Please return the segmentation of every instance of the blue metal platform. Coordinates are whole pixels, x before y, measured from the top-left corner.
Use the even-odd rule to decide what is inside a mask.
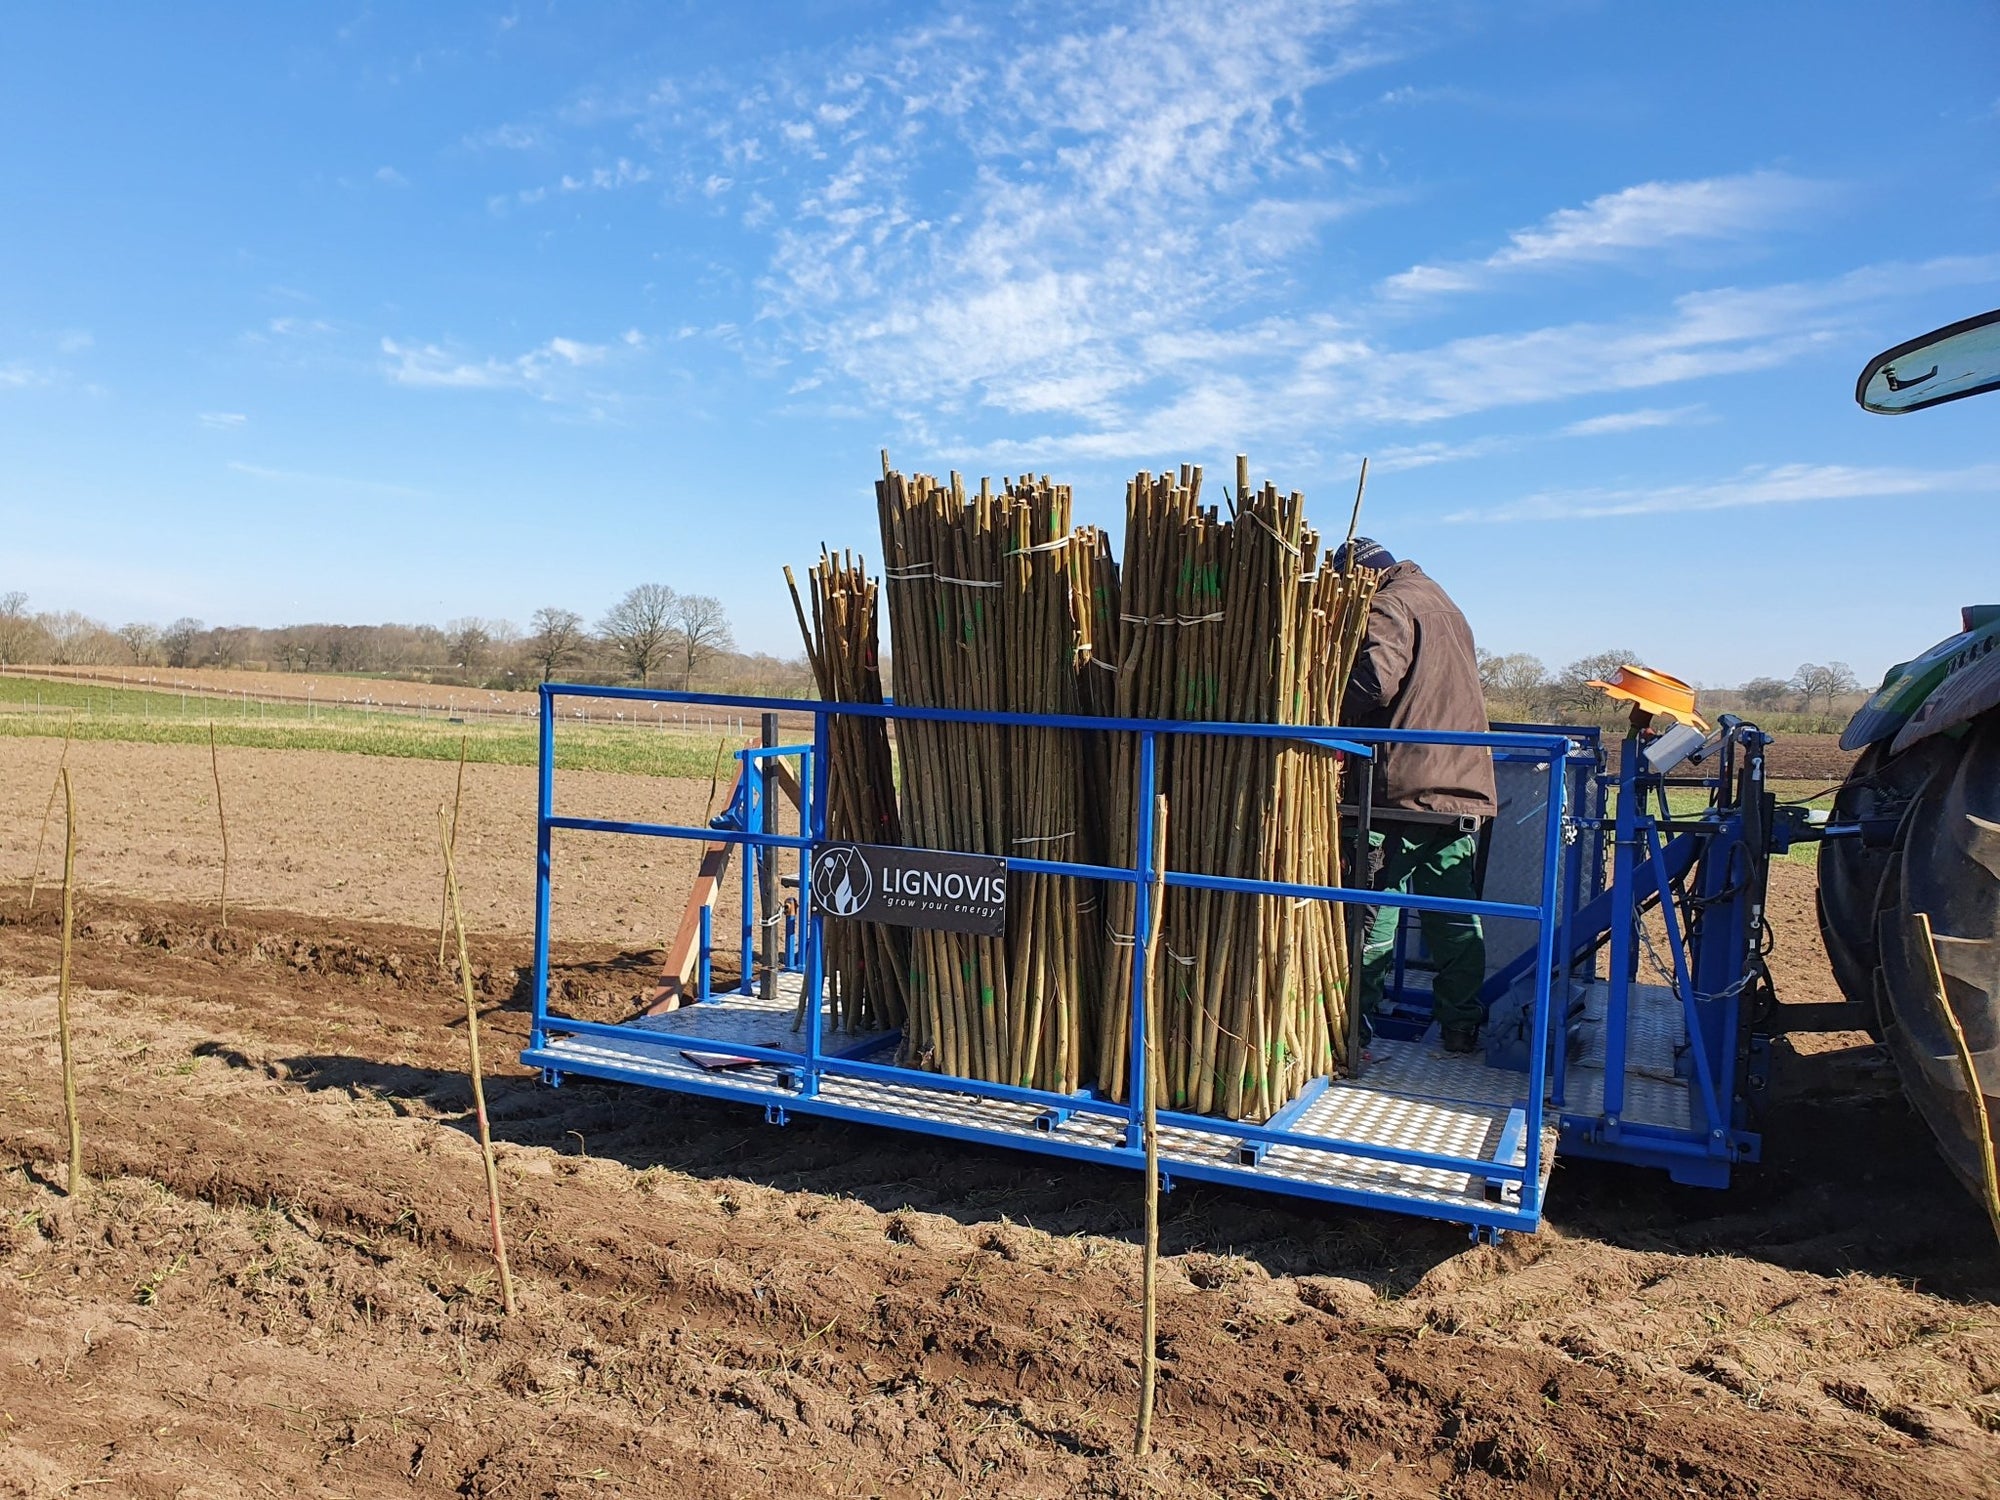
[[[1660,783],[1657,817],[1629,740],[1614,776],[1596,730],[1509,725],[1484,735],[1022,715],[543,684],[532,1038],[521,1059],[554,1084],[575,1075],[759,1106],[774,1124],[805,1113],[1142,1170],[1141,1095],[1122,1101],[1013,1087],[897,1065],[898,1033],[844,1034],[801,995],[819,995],[824,917],[801,881],[796,970],[778,975],[770,995],[730,991],[624,1026],[561,1017],[548,1009],[552,839],[559,833],[619,833],[737,844],[754,859],[792,850],[803,860],[824,837],[829,721],[839,715],[1130,735],[1138,739],[1137,849],[1150,850],[1157,743],[1174,735],[1215,735],[1305,741],[1363,758],[1382,742],[1471,743],[1490,750],[1535,794],[1506,803],[1494,826],[1512,840],[1505,870],[1488,881],[1514,899],[1458,900],[1167,871],[1168,886],[1479,916],[1497,937],[1485,997],[1493,1041],[1485,1055],[1447,1055],[1435,1042],[1415,965],[1397,1024],[1262,1124],[1159,1110],[1162,1180],[1199,1180],[1451,1221],[1484,1236],[1537,1229],[1557,1149],[1667,1169],[1680,1181],[1725,1184],[1731,1164],[1758,1154],[1750,1109],[1762,1066],[1743,1002],[1757,943],[1742,870],[1758,835],[1751,796],[1721,791],[1703,821],[1673,821]],[[556,701],[568,697],[635,699],[745,712],[812,714],[811,744],[789,747],[804,770],[799,834],[653,824],[560,814],[554,804]],[[1146,946],[1153,924],[1150,870],[1024,858],[1007,861],[1009,872],[1136,886],[1135,998],[1144,995]],[[1659,986],[1637,982],[1643,921],[1664,922],[1673,963]],[[1143,1079],[1145,1006],[1131,1005],[1128,1078]],[[1761,754],[1745,758],[1742,785],[1762,797]],[[1718,787],[1735,775],[1726,755]],[[820,1024],[793,1026],[810,1009]]]

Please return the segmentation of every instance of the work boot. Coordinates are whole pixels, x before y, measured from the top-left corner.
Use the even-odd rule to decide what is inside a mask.
[[[1464,1055],[1474,1053],[1478,1048],[1478,1028],[1444,1027],[1441,1031],[1441,1042],[1444,1050],[1448,1053]]]

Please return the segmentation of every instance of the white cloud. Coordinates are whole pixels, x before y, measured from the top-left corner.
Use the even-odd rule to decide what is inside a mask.
[[[1304,91],[1372,60],[1349,49],[1354,7],[1339,3],[1171,1],[1057,34],[1035,26],[987,30],[962,17],[858,51],[828,78],[785,85],[777,138],[795,149],[753,183],[763,197],[745,221],[780,225],[760,311],[767,327],[894,409],[979,406],[1110,423],[1119,396],[1150,380],[1137,346],[1242,307],[1359,200],[1351,153],[1306,128]],[[961,190],[941,202],[929,184],[932,168],[944,161]]]
[[[1427,420],[1549,400],[1723,378],[1777,366],[1838,337],[1856,308],[1888,296],[1912,296],[1925,289],[2000,279],[2000,256],[1942,258],[1919,265],[1868,266],[1827,281],[1690,293],[1675,299],[1669,316],[1551,326],[1522,333],[1466,337],[1428,350],[1403,353],[1365,350],[1358,361],[1328,360],[1356,415],[1381,420]]]
[[[1497,433],[1456,441],[1433,440],[1374,449],[1369,456],[1373,472],[1388,473],[1480,459],[1510,453],[1557,439],[1605,435],[1638,430],[1682,425],[1706,419],[1707,408],[1700,403],[1674,408],[1646,408],[1608,414],[1574,422],[1555,430],[1532,433]]]
[[[552,358],[574,366],[598,363],[603,360],[608,351],[605,346],[588,344],[558,336],[549,340],[542,351]],[[523,356],[524,361],[532,360],[535,356]]]
[[[86,351],[94,346],[94,337],[88,330],[66,330],[57,337],[56,346],[61,353],[76,353]]]
[[[515,364],[490,358],[475,363],[457,360],[439,345],[406,345],[384,336],[380,342],[381,351],[395,362],[386,368],[389,378],[400,385],[469,388],[495,388],[519,385],[519,370]]]
[[[1701,419],[1707,409],[1698,403],[1669,409],[1647,408],[1605,414],[1571,423],[1562,429],[1562,435],[1574,437],[1605,435],[1652,428],[1683,425]]]
[[[332,325],[324,320],[285,316],[280,316],[270,320],[267,326],[271,333],[284,337],[301,337],[331,332]]]
[[[1489,282],[1499,273],[1608,261],[1689,241],[1735,239],[1791,218],[1825,198],[1826,187],[1781,172],[1767,171],[1689,181],[1645,183],[1594,198],[1581,207],[1557,210],[1535,227],[1515,231],[1504,246],[1481,260],[1418,265],[1385,280],[1382,290],[1391,297],[1414,298],[1470,290]]]
[[[382,371],[393,383],[414,387],[526,391],[544,400],[607,400],[602,392],[585,393],[575,383],[576,372],[605,363],[612,353],[611,347],[558,336],[523,354],[509,358],[467,358],[437,343],[413,344],[382,337],[380,351],[389,358]],[[620,341],[629,349],[636,348],[628,338]]]
[[[1383,60],[1368,39],[1376,11],[1344,0],[1156,0],[1142,7],[1030,6],[1002,17],[971,7],[845,50],[782,56],[755,72],[593,94],[552,115],[549,129],[599,129],[587,161],[629,151],[685,209],[741,202],[735,223],[769,240],[753,318],[728,308],[686,322],[827,411],[861,409],[964,451],[963,431],[1007,423],[1009,455],[1128,460],[1196,447],[1351,445],[1358,430],[1587,397],[1593,409],[1638,404],[1629,394],[1768,370],[1861,332],[1859,311],[1942,285],[2000,279],[2000,256],[1878,267],[1826,282],[1702,291],[1597,318],[1413,344],[1401,311],[1377,296],[1318,293],[1329,226],[1386,198],[1322,106],[1335,81]],[[1780,171],[1640,183],[1495,237],[1481,258],[1429,260],[1398,279],[1404,293],[1443,294],[1541,270],[1634,256],[1661,246],[1722,246],[1798,216],[1830,189]],[[1384,455],[1392,466],[1444,463],[1523,444],[1696,419],[1667,401],[1472,450],[1464,441],[1406,442]],[[410,383],[517,384],[511,363],[420,347],[391,366]]]
[[[1595,519],[1853,499],[1882,499],[2000,488],[2000,464],[1949,470],[1931,470],[1822,464],[1752,466],[1727,479],[1709,482],[1633,488],[1590,488],[1540,493],[1490,508],[1462,510],[1445,518],[1454,522],[1504,522]]]
[[[394,187],[409,187],[409,179],[392,166],[384,165],[375,170],[374,177],[377,182]]]
[[[198,413],[198,420],[202,426],[217,430],[238,430],[248,423],[247,414],[237,412],[211,411]]]
[[[651,180],[653,175],[649,168],[635,163],[621,156],[612,167],[594,167],[590,173],[589,186],[594,190],[613,190],[645,183]]]
[[[463,144],[472,149],[495,148],[518,151],[531,150],[544,144],[544,133],[540,128],[532,125],[510,123],[465,136]]]
[[[1250,441],[1299,443],[1301,433],[1338,433],[1369,425],[1422,423],[1554,401],[1730,378],[1773,368],[1839,340],[1852,340],[1855,314],[1886,298],[2000,280],[2000,255],[1865,267],[1827,281],[1691,293],[1674,300],[1669,312],[1601,323],[1579,322],[1505,334],[1469,336],[1427,348],[1399,350],[1332,318],[1268,319],[1249,326],[1165,332],[1142,341],[1130,384],[1107,389],[1080,416],[1086,432],[1027,435],[1007,447],[1010,454],[1142,459],[1194,447],[1238,447]],[[1463,445],[1436,443],[1399,450],[1405,466],[1450,461]]]
[[[1371,469],[1378,473],[1390,473],[1488,457],[1516,450],[1532,439],[1508,435],[1492,435],[1456,443],[1438,441],[1394,446],[1369,454]]]
[[[270,483],[348,489],[397,496],[418,498],[427,496],[428,492],[420,488],[401,484],[342,476],[269,467],[238,461],[231,461],[225,466],[231,471]]]
[[[565,195],[570,194],[615,191],[648,183],[654,180],[653,168],[620,155],[611,165],[594,167],[586,171],[562,173],[554,184],[539,184],[505,193],[490,194],[485,202],[489,212],[499,215],[516,206],[531,206],[547,200],[552,193]],[[719,178],[725,188],[728,184],[728,178]]]

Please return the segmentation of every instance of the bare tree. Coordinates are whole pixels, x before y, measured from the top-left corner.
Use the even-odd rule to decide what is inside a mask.
[[[146,622],[132,622],[120,628],[117,634],[131,654],[135,663],[142,666],[157,665],[160,658],[160,632],[158,628]]]
[[[287,626],[266,633],[264,649],[268,660],[287,672],[300,671],[303,652],[302,632],[295,626]]]
[[[722,603],[709,595],[681,595],[676,598],[672,614],[676,637],[675,648],[683,669],[682,691],[690,691],[692,677],[696,669],[714,655],[733,646],[733,638]]]
[[[39,654],[44,644],[43,632],[28,611],[28,595],[18,590],[0,594],[0,664],[24,662]]]
[[[38,621],[49,640],[51,661],[63,665],[104,665],[115,661],[119,657],[121,644],[103,623],[73,609],[40,615]]]
[[[1589,685],[1592,680],[1610,680],[1621,665],[1638,661],[1637,655],[1629,650],[1612,650],[1598,652],[1579,658],[1566,666],[1551,686],[1552,695],[1560,708],[1594,719],[1623,718],[1627,706],[1607,699]]]
[[[675,592],[664,584],[642,584],[630,590],[603,618],[598,630],[632,674],[644,685],[650,685],[650,672],[667,659],[675,642],[674,614],[677,598]]]
[[[253,633],[248,627],[217,627],[207,633],[206,659],[209,664],[221,667],[233,667],[241,664],[247,657]]]
[[[468,617],[446,623],[448,661],[458,668],[462,681],[471,683],[487,659],[493,645],[493,634],[486,622],[477,618]]]
[[[1546,668],[1540,659],[1528,653],[1495,654],[1480,650],[1478,654],[1479,670],[1491,717],[1534,719],[1543,715],[1548,685]],[[1492,713],[1494,709],[1502,710],[1497,716]]]
[[[1800,696],[1802,712],[1811,713],[1815,702],[1823,700],[1828,708],[1842,695],[1859,691],[1859,682],[1850,666],[1842,662],[1823,664],[1801,663],[1788,685]]]
[[[574,611],[546,605],[535,612],[531,619],[527,647],[527,659],[540,669],[542,682],[550,681],[554,675],[581,655],[586,639],[582,617]]]
[[[1791,683],[1769,676],[1760,676],[1745,682],[1738,690],[1746,706],[1757,712],[1768,713],[1780,708],[1786,695],[1792,691]]]
[[[162,630],[160,644],[169,667],[184,668],[191,666],[195,649],[204,632],[203,622],[191,617],[180,617]]]

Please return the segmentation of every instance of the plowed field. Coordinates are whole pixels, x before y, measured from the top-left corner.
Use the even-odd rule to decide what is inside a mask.
[[[1830,985],[1812,928],[1810,870],[1775,868],[1776,973],[1787,1008],[1764,1164],[1718,1195],[1619,1168],[1560,1164],[1546,1231],[1477,1250],[1450,1228],[1183,1185],[1166,1199],[1160,1451],[1145,1465],[1128,1457],[1138,1341],[1135,1178],[821,1121],[774,1129],[749,1110],[579,1082],[547,1091],[520,1068],[532,817],[505,767],[468,772],[467,871],[495,1126],[523,1312],[502,1318],[488,1261],[458,994],[436,964],[435,810],[449,767],[275,751],[233,809],[232,915],[218,926],[199,795],[176,762],[119,761],[177,747],[75,747],[87,881],[74,966],[87,1192],[64,1199],[53,1020],[59,938],[47,894],[28,918],[15,882],[0,907],[0,1494],[368,1495],[1963,1496],[2000,1492],[2000,1254]],[[638,989],[682,879],[649,849],[560,872],[558,984],[615,1012]],[[27,870],[53,745],[0,741],[0,876]],[[700,787],[603,778],[590,812],[705,802]]]

